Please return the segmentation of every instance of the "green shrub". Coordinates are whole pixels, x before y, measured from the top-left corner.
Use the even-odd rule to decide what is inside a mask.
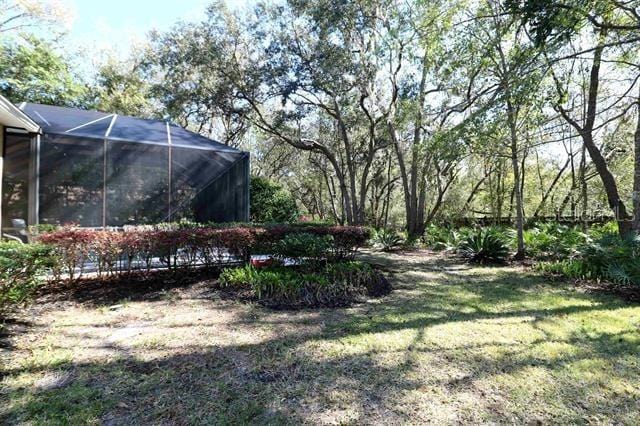
[[[59,225],[51,224],[39,224],[35,225],[31,225],[28,227],[28,231],[30,235],[35,236],[46,233],[54,232],[58,230],[60,228]]]
[[[530,256],[541,259],[560,259],[569,256],[575,255],[578,251],[586,242],[588,237],[577,227],[572,227],[555,223],[540,224],[533,228],[524,231],[524,236],[526,251]]]
[[[614,283],[628,285],[640,285],[640,236],[630,234],[623,238],[616,234],[605,234],[601,238],[588,244],[582,249],[580,254],[582,259],[588,267],[590,274],[596,277],[608,280]]]
[[[602,237],[597,240],[586,243],[579,250],[577,255],[570,259],[553,262],[544,262],[535,267],[542,272],[559,274],[568,278],[581,279],[592,279],[605,280],[614,284],[640,286],[640,236],[630,235],[624,238],[614,233],[604,232]]]
[[[382,229],[375,232],[372,239],[372,242],[375,247],[379,248],[383,251],[388,252],[393,250],[399,247],[402,243],[402,239],[400,235],[396,232],[392,230]]]
[[[577,259],[572,259],[556,261],[547,261],[536,263],[534,267],[537,270],[544,273],[563,276],[567,278],[578,279],[592,279],[597,278],[590,269],[585,261],[579,258]]]
[[[431,224],[427,228],[423,237],[425,245],[429,248],[436,251],[445,251],[457,250],[460,245],[473,231],[473,229],[467,227],[463,227],[456,229]]]
[[[29,298],[35,288],[43,282],[46,271],[53,266],[54,261],[52,249],[46,245],[38,244],[23,244],[16,242],[0,242],[0,311],[9,305],[20,303]]]
[[[261,177],[252,177],[250,183],[250,194],[251,218],[252,222],[267,223],[272,223],[277,222],[281,223],[294,222],[298,220],[299,214],[295,200],[281,185]]]
[[[470,262],[483,264],[490,263],[500,263],[505,261],[509,255],[509,249],[508,244],[503,233],[495,229],[489,228],[479,229],[469,234],[460,244],[458,248],[459,252]]]
[[[258,269],[251,266],[224,269],[220,276],[219,281],[221,287],[250,291],[256,299],[268,305],[287,306],[332,306],[345,305],[364,295],[379,296],[387,293],[390,289],[388,281],[368,264],[360,262],[351,261],[328,264],[324,267],[314,271],[305,268],[273,267]]]
[[[607,235],[616,235],[619,233],[618,229],[618,225],[616,221],[612,221],[601,224],[595,224],[591,226],[588,230],[588,236],[593,240],[598,240],[602,238]]]
[[[426,229],[423,238],[423,240],[427,247],[437,251],[445,250],[449,248],[449,244],[448,244],[451,233],[451,229],[433,224],[429,224]]]
[[[330,257],[332,246],[333,248],[334,239],[332,235],[320,235],[303,232],[288,234],[278,241],[273,246],[273,254],[276,258],[285,259],[293,259],[299,262],[310,262],[315,263],[326,260]]]

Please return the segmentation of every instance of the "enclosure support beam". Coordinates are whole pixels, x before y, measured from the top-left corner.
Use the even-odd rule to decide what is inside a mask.
[[[28,225],[38,225],[39,221],[39,190],[40,158],[40,147],[41,137],[39,134],[32,137],[30,143],[29,173],[28,198]]]
[[[105,133],[103,144],[103,183],[102,206],[102,225],[103,229],[106,228],[107,196],[107,158],[108,138],[114,125],[117,118],[117,114],[113,114],[110,124]]]
[[[102,227],[106,229],[106,209],[107,191],[107,187],[106,183],[107,179],[107,139],[105,138],[103,142],[103,171],[102,204]]]
[[[171,222],[172,218],[172,145],[171,134],[170,130],[170,126],[168,122],[166,122],[167,139],[169,147],[168,148],[168,222]]]
[[[245,205],[246,207],[245,212],[246,210],[245,222],[249,222],[251,217],[250,212],[251,212],[250,199],[250,155],[249,153],[246,153],[245,179],[246,191]]]
[[[5,134],[5,130],[4,126],[0,125],[0,238],[2,238],[2,220],[3,216],[2,207],[2,203],[1,201],[3,197],[2,195],[2,191],[4,175],[4,148]]]

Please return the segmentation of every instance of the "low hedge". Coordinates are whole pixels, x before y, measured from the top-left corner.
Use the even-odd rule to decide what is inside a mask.
[[[156,226],[127,227],[123,230],[97,230],[74,227],[63,227],[54,231],[40,234],[37,238],[39,242],[50,247],[58,260],[52,269],[55,278],[65,274],[70,280],[79,277],[89,262],[94,262],[98,275],[113,275],[129,273],[135,270],[149,271],[155,267],[153,260],[158,258],[163,266],[172,269],[202,267],[220,267],[231,261],[246,262],[252,254],[261,253],[284,257],[315,258],[326,262],[352,259],[358,249],[368,242],[370,234],[369,228],[354,226],[298,225],[281,225],[259,226],[255,225],[187,226],[180,224],[164,224]],[[320,239],[322,244],[306,244]]]

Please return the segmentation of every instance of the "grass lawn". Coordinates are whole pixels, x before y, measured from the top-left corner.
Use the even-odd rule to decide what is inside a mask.
[[[205,282],[118,301],[78,302],[71,293],[65,300],[34,305],[20,323],[9,324],[2,350],[2,381],[0,395],[0,423],[188,424],[193,423],[444,423],[513,422],[614,423],[640,423],[640,307],[608,295],[585,293],[568,284],[554,283],[518,267],[478,268],[425,253],[368,255],[373,261],[385,265],[395,289],[390,295],[348,309],[277,311],[224,299]]]

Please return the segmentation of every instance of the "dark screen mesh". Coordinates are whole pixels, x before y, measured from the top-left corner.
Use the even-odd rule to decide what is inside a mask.
[[[103,142],[98,140],[46,135],[41,139],[40,154],[40,196],[39,207],[40,223],[65,224],[74,223],[83,226],[93,227],[102,226],[103,184]]]
[[[137,118],[119,115],[114,122],[113,126],[109,134],[109,138],[121,140],[148,142],[163,144],[168,144],[167,125],[165,121],[153,120],[145,120]]]
[[[151,144],[130,143],[109,141],[107,151],[107,193],[106,222],[108,226],[121,226],[127,224],[146,224],[162,222],[168,219],[169,206],[168,193],[169,182],[168,163],[168,148]]]
[[[29,169],[30,145],[30,137],[27,135],[11,134],[7,133],[4,143],[4,159],[2,189],[2,228],[8,228],[12,227],[11,219],[23,219],[27,224],[28,214],[28,191]]]
[[[197,194],[219,173],[224,165],[218,164],[215,160],[216,156],[216,152],[194,149],[172,147],[172,192],[171,196],[172,200],[172,220],[186,219],[195,220],[195,203]]]
[[[112,115],[103,112],[82,110],[62,107],[27,103],[23,109],[26,114],[42,127],[45,133],[65,133],[80,126],[77,132],[85,135],[97,137],[103,137]],[[97,124],[87,124],[92,122]]]
[[[91,227],[152,223],[185,218],[202,222],[215,221],[219,222],[248,220],[248,158],[247,154],[162,120],[148,120],[99,112],[26,103],[22,109],[43,128],[43,134],[40,158],[40,196],[39,215],[41,223],[74,223]],[[18,165],[29,161],[29,139],[24,140],[25,152],[12,154],[15,158],[5,164],[12,163],[8,169],[9,179],[4,180],[5,192],[2,203],[8,205],[6,218],[12,215],[26,219],[28,167]]]
[[[207,149],[210,150],[214,150],[218,152],[227,152],[236,155],[240,153],[237,150],[225,145],[207,138],[178,126],[172,125],[170,126],[171,136],[171,143],[175,146],[182,146]]]
[[[225,172],[206,186],[203,190],[199,192],[195,198],[194,214],[197,221],[202,222],[225,222],[248,221],[249,215],[249,184],[248,180],[249,172],[249,156],[244,156],[239,159]]]
[[[236,203],[230,199],[236,197],[242,198],[241,194],[231,194],[229,190],[230,186],[222,183],[216,184],[224,175],[229,174],[239,178],[238,185],[245,185],[246,180],[241,173],[234,173],[236,163],[243,161],[244,155],[240,153],[233,155],[212,151],[172,147],[172,220],[178,220],[184,218],[201,222],[213,221],[217,222],[246,220],[240,211],[236,207]],[[225,220],[221,218],[232,218]]]

